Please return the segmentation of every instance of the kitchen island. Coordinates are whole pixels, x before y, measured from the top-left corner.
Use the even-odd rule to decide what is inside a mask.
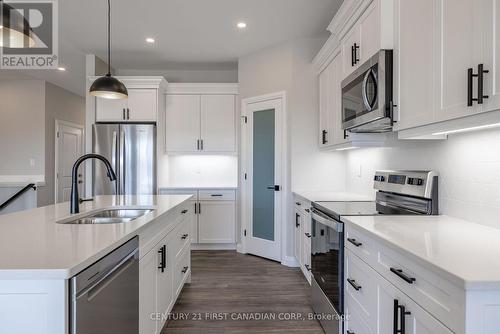
[[[191,228],[193,213],[189,204],[190,195],[167,195],[163,196],[97,196],[93,201],[81,203],[81,214],[69,215],[69,203],[63,203],[0,216],[0,333],[33,333],[62,334],[70,333],[70,302],[69,279],[131,239],[138,236],[139,240],[140,314],[140,333],[154,333],[157,327],[163,326],[165,320],[151,321],[151,313],[169,313],[184,284],[190,280],[190,244],[188,235]],[[133,220],[115,224],[72,224],[68,222],[109,209],[144,209],[152,211]],[[162,248],[166,256],[158,259]],[[163,269],[159,270],[158,260],[163,262]]]

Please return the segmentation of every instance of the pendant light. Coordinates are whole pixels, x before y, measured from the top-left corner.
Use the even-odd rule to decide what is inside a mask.
[[[0,47],[13,48],[22,48],[26,45],[30,48],[35,46],[34,34],[28,22],[20,12],[9,5],[0,0],[1,21],[0,22]],[[4,37],[9,40],[4,43]]]
[[[99,78],[94,81],[89,91],[90,95],[103,98],[112,99],[124,99],[128,97],[128,93],[126,88],[124,84],[119,80],[111,75],[111,45],[110,41],[111,19],[111,9],[110,0],[108,0],[108,72],[106,75]]]

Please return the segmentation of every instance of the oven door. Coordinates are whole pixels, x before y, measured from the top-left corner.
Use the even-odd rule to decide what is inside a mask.
[[[392,126],[392,108],[388,108],[392,105],[392,53],[386,50],[382,50],[365,63],[356,71],[348,77],[342,83],[342,128],[354,132],[382,132],[390,130]],[[356,131],[357,127],[362,127],[366,131]]]
[[[344,234],[343,223],[337,221],[325,215],[317,210],[313,209],[312,218],[311,265],[311,269],[314,280],[320,288],[339,316],[342,316],[344,311],[343,303],[344,259]]]

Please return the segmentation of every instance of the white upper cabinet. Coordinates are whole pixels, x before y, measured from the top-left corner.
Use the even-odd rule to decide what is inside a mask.
[[[158,122],[158,114],[159,98],[163,96],[167,82],[163,77],[117,77],[126,85],[128,92],[128,98],[116,100],[101,98],[95,98],[95,122]],[[93,78],[88,79],[93,80]]]
[[[332,93],[332,88],[330,84],[330,68],[330,64],[329,67],[325,68],[319,75],[319,147],[326,147],[331,145],[331,141],[330,116],[330,96]]]
[[[129,92],[127,118],[128,121],[156,121],[157,117],[158,102],[157,89],[131,89]]]
[[[364,11],[352,27],[343,38],[341,43],[342,63],[343,74],[342,79],[348,76],[360,66],[374,55],[381,49],[393,49],[393,0],[374,0]]]
[[[204,152],[236,152],[236,126],[235,99],[235,95],[205,95],[201,97],[201,138]]]
[[[127,99],[114,99],[96,98],[96,121],[99,122],[112,121],[117,122],[121,122],[126,120],[126,109],[128,105]]]
[[[500,30],[500,4],[498,0],[482,0],[481,21],[477,24],[483,24],[483,59],[484,69],[490,72],[484,74],[484,93],[489,97],[484,100],[483,111],[490,111],[500,109]]]
[[[237,152],[237,123],[239,119],[237,104],[238,84],[170,84],[167,90],[166,105],[166,153],[178,154],[187,153],[210,153],[233,154]]]
[[[473,107],[468,107],[468,69],[472,67],[475,72],[481,57],[481,26],[476,22],[481,1],[475,0],[435,0],[437,22],[435,22],[436,31],[434,35],[439,46],[435,49],[437,58],[435,73],[438,73],[436,85],[437,96],[436,121],[448,120],[453,118],[470,115],[478,110],[478,104],[474,103]],[[476,87],[477,80],[473,80],[472,87]]]
[[[166,95],[166,151],[169,153],[194,152],[198,152],[200,145],[200,105],[201,97],[198,95]]]

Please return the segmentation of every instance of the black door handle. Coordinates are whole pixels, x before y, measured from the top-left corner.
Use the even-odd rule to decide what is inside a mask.
[[[416,280],[416,278],[411,277],[404,273],[402,269],[398,269],[391,267],[390,270],[392,272],[405,281],[410,284],[413,284]]]
[[[356,283],[357,282],[353,279],[347,279],[348,283],[357,291],[361,290],[362,287]]]
[[[363,246],[362,245],[362,243],[357,241],[356,239],[352,238],[347,238],[347,239],[349,242],[357,247]]]
[[[280,191],[280,186],[278,185],[270,185],[266,187],[268,188],[267,189],[269,190]]]
[[[360,59],[358,57],[358,50],[360,47],[360,46],[356,44],[358,43],[354,43],[354,65],[356,65],[359,61]]]
[[[478,81],[478,95],[477,100],[478,104],[483,104],[483,99],[486,99],[490,97],[488,95],[484,95],[484,75],[485,73],[489,73],[489,70],[484,70],[484,65],[479,63],[478,68],[478,75],[477,73]]]

